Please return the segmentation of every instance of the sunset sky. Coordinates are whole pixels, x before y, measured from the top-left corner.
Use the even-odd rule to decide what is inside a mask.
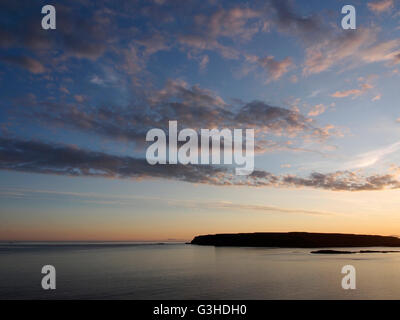
[[[400,235],[400,4],[395,0],[343,0],[184,1],[174,0],[122,1],[58,1],[53,4],[57,11],[57,30],[43,30],[41,9],[48,1],[30,0],[1,0],[0,10],[0,240],[126,240],[185,241],[204,233],[275,231],[339,232]],[[145,158],[146,134],[152,128],[168,129],[168,120],[178,120],[178,128],[244,128],[255,129],[255,170],[251,176],[235,176],[231,167],[207,165],[148,165]],[[357,30],[343,30],[341,8],[347,4],[354,5],[357,13]]]

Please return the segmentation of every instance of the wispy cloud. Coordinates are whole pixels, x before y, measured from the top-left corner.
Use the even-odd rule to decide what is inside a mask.
[[[359,89],[352,89],[340,91],[337,91],[331,95],[332,97],[339,98],[343,98],[351,96],[353,99],[358,97],[362,95],[370,90],[374,88],[374,86],[368,83],[365,83],[361,84]]]
[[[262,58],[252,55],[246,55],[246,61],[253,63],[255,63],[260,66],[267,71],[269,77],[266,82],[268,83],[272,81],[275,81],[279,79],[288,72],[289,72],[290,68],[294,66],[293,60],[289,57],[287,57],[282,60],[278,60],[273,56],[267,56]]]
[[[377,1],[372,1],[368,3],[368,7],[372,12],[376,13],[380,13],[385,12],[391,10],[394,6],[394,0],[379,0]]]
[[[377,94],[376,96],[372,98],[372,101],[377,101],[381,99],[382,95],[381,94]]]
[[[396,142],[388,146],[367,152],[361,154],[354,157],[355,158],[343,166],[350,169],[355,168],[363,168],[370,167],[376,164],[387,156],[396,152],[400,149],[400,142]]]
[[[133,206],[139,201],[143,201],[154,204],[156,202],[160,204],[165,205],[183,208],[202,209],[223,209],[233,211],[252,211],[271,214],[290,214],[296,215],[300,214],[320,216],[331,216],[338,213],[316,210],[308,210],[300,208],[288,208],[259,204],[251,204],[218,200],[209,200],[209,201],[189,199],[176,199],[157,197],[128,195],[118,194],[118,195],[88,192],[61,191],[21,188],[16,188],[0,187],[0,198],[27,199],[36,199],[44,197],[46,199],[67,199],[88,204],[118,206]]]
[[[313,117],[317,116],[325,112],[326,108],[324,104],[320,104],[313,106],[311,110],[309,111],[308,116]]]
[[[0,61],[8,63],[12,65],[18,66],[25,69],[34,74],[40,74],[45,72],[46,70],[43,64],[37,60],[30,57],[24,56],[0,56]]]

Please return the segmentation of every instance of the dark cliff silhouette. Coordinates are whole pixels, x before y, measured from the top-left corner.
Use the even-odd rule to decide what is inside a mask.
[[[197,236],[191,241],[191,244],[200,245],[227,246],[258,247],[272,247],[295,248],[318,248],[341,247],[400,247],[400,238],[389,236],[367,235],[346,234],[324,233],[291,232],[287,233],[250,233],[228,234],[203,235]]]

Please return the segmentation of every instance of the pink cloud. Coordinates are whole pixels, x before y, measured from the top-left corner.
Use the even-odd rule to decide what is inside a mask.
[[[394,0],[382,0],[378,1],[370,2],[368,4],[368,8],[375,13],[381,13],[387,11],[388,11],[394,7]]]
[[[309,111],[308,116],[313,117],[317,116],[325,112],[326,108],[325,105],[321,104],[317,104],[319,105],[316,105]]]
[[[332,97],[339,98],[343,98],[351,96],[353,96],[353,99],[360,96],[369,90],[373,88],[373,85],[372,85],[368,83],[365,83],[360,85],[360,89],[353,89],[341,91],[337,91],[331,95]]]

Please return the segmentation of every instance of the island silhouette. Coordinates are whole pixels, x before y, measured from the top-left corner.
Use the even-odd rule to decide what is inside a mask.
[[[220,234],[206,235],[201,235],[194,237],[190,244],[198,245],[248,247],[270,247],[293,248],[327,248],[350,247],[400,247],[400,238],[392,236],[368,235],[333,233],[286,232],[286,233],[275,232],[259,232],[255,233]]]

